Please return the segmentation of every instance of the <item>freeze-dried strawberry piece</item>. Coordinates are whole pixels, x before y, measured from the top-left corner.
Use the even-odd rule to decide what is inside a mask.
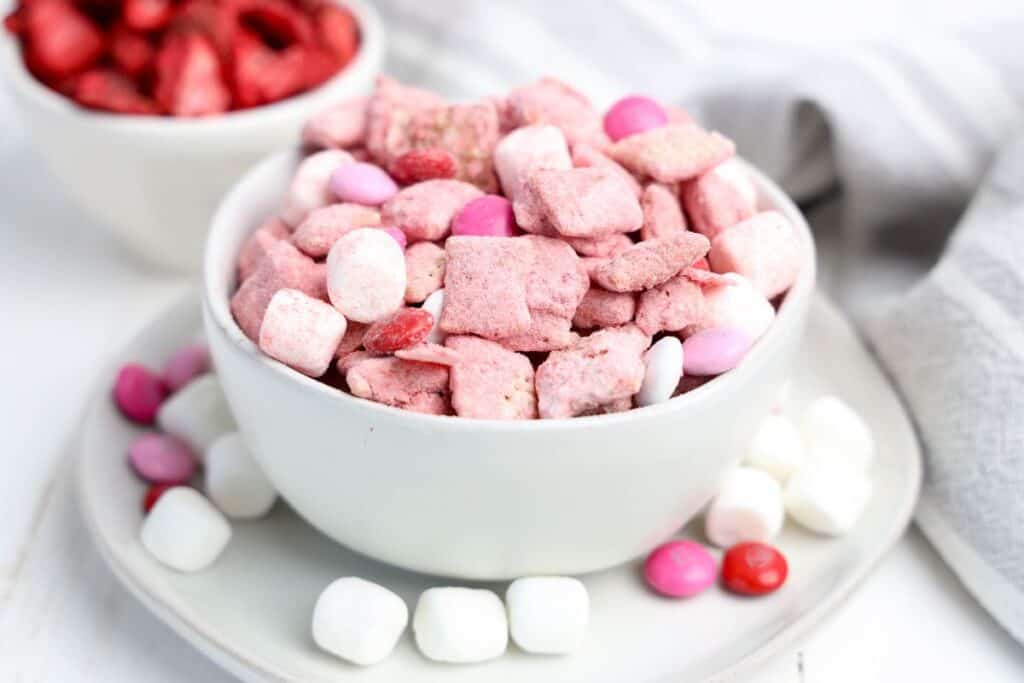
[[[236,36],[233,53],[233,80],[236,103],[239,107],[252,107],[278,100],[301,91],[307,86],[304,72],[307,67],[308,50],[297,44],[278,53],[264,45],[254,34],[243,31]]]
[[[23,14],[21,8],[18,8],[4,17],[3,22],[4,28],[13,35],[21,35],[25,29],[25,23]]]
[[[433,327],[433,316],[427,311],[415,308],[404,308],[370,325],[363,337],[363,347],[372,353],[389,353],[413,346],[425,340]]]
[[[133,82],[123,75],[110,70],[96,69],[87,72],[78,77],[75,85],[74,98],[81,105],[90,108],[125,114],[156,114],[157,110],[156,104],[138,92]]]
[[[66,0],[34,0],[24,7],[24,35],[26,40],[25,59],[29,69],[47,79],[59,79],[85,70],[98,60],[104,51],[104,37],[99,27]]]
[[[238,4],[234,2],[221,2],[217,0],[189,0],[182,5],[173,18],[169,31],[176,33],[190,33],[197,32],[210,41],[223,63],[228,63],[232,56],[233,41],[238,30]]]
[[[455,177],[457,169],[456,159],[447,151],[439,147],[429,149],[418,149],[407,152],[396,159],[389,168],[390,175],[399,183],[403,185],[408,185],[432,179],[450,179]]]
[[[123,0],[122,18],[126,26],[136,31],[151,31],[163,28],[170,22],[174,12],[174,7],[171,0]]]
[[[230,103],[230,94],[222,79],[220,62],[214,49],[209,41],[197,33],[175,33],[166,36],[156,57],[156,76],[155,97],[160,106],[169,113],[176,116],[190,117],[210,115],[226,111]]]
[[[315,34],[314,26],[310,18],[286,0],[243,0],[240,5],[239,22],[241,26],[259,36],[267,46],[273,49],[282,49],[297,43],[308,44],[313,42]]]
[[[316,11],[315,18],[317,37],[321,46],[336,58],[338,66],[343,66],[351,60],[358,49],[359,33],[357,24],[353,16],[346,9],[334,4],[325,4]]]
[[[155,54],[155,49],[144,35],[135,32],[122,25],[117,25],[111,30],[109,53],[118,70],[130,77],[137,77],[152,65]]]

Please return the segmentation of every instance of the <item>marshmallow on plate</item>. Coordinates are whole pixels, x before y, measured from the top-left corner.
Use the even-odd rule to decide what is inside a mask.
[[[638,406],[642,407],[662,402],[671,398],[679,382],[682,372],[684,355],[682,343],[675,336],[665,336],[650,347],[644,355],[645,371],[643,383],[635,399]]]
[[[408,623],[408,608],[400,597],[384,587],[357,577],[343,577],[334,581],[326,587],[317,599],[312,618],[312,636],[317,645],[328,652],[357,665],[368,666],[384,660],[393,650]]]
[[[455,663],[473,663],[495,658],[506,652],[508,638],[508,625],[504,603],[493,591],[458,587],[438,587],[424,591],[418,601],[413,619],[413,629],[417,645],[425,657],[437,661]]]
[[[833,460],[846,463],[854,467],[863,469],[870,465],[874,455],[875,446],[873,436],[870,429],[861,417],[841,399],[835,396],[824,396],[816,399],[805,409],[801,419],[801,431],[810,461]]]
[[[333,245],[327,257],[327,288],[331,303],[348,319],[369,324],[403,306],[406,287],[406,265],[403,251],[396,241],[384,231],[370,228],[361,228],[346,234]]]
[[[142,545],[162,564],[181,572],[194,572],[205,568],[214,562],[229,542],[232,531],[229,523],[213,505],[194,489],[182,485],[168,490],[161,495],[143,522],[141,536]]]
[[[585,586],[577,579],[569,577],[540,576],[521,578],[513,581],[505,593],[511,637],[520,648],[527,652],[537,654],[567,654],[577,649],[583,641],[589,614],[589,598]]]
[[[269,512],[277,498],[276,490],[253,458],[239,432],[231,432],[216,439],[205,456],[205,491],[213,503],[231,519],[254,519],[264,516]]]
[[[834,536],[846,533],[854,526],[864,510],[872,494],[872,484],[862,468],[844,462],[814,462],[800,469],[790,477],[785,490],[785,507],[790,517],[801,525],[820,534]]]
[[[731,472],[723,482],[716,497],[712,501],[705,516],[705,534],[712,543],[722,548],[728,548],[742,541],[768,542],[781,531],[785,518],[781,486],[770,474],[748,467],[739,467]]]
[[[769,415],[762,420],[749,444],[745,461],[747,465],[766,472],[774,477],[782,484],[805,462],[805,451],[799,430],[790,418],[783,415]]]
[[[222,392],[219,380],[212,374],[207,374],[193,380],[163,403],[157,414],[157,423],[162,430],[184,441],[197,455],[204,454],[209,447],[219,436],[236,428],[235,422]]]

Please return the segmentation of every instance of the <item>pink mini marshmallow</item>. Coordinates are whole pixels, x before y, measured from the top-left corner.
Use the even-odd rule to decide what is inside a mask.
[[[366,136],[365,145],[370,155],[377,163],[386,168],[399,156],[409,149],[407,130],[412,116],[418,110],[443,106],[445,102],[440,96],[425,90],[400,84],[397,80],[383,75],[378,77],[375,90],[370,99],[367,111]]]
[[[648,97],[633,95],[621,99],[612,105],[603,118],[604,131],[613,142],[643,132],[666,125],[668,121],[668,115],[659,103]]]
[[[326,280],[323,267],[297,250],[289,241],[279,241],[272,245],[252,275],[246,279],[231,298],[231,312],[242,331],[253,341],[257,341],[264,313],[274,293],[283,288],[297,289],[314,298],[326,298]]]
[[[607,404],[632,397],[641,388],[646,370],[641,354],[650,346],[651,339],[632,324],[620,327],[603,329],[581,339],[572,348],[552,352],[537,370],[535,380],[540,417],[545,419],[573,417]]]
[[[344,149],[362,144],[366,138],[367,118],[367,111],[370,97],[365,96],[351,98],[318,113],[309,119],[302,128],[301,135],[302,143],[311,147],[322,148]]]
[[[449,368],[435,363],[423,363],[392,357],[364,359],[346,372],[346,382],[353,395],[383,404],[416,412],[441,415],[449,413]]]
[[[602,168],[610,171],[620,176],[630,187],[638,198],[643,194],[643,188],[638,180],[622,166],[592,145],[585,143],[578,143],[572,147],[572,158],[574,167],[587,168]]]
[[[493,102],[485,100],[471,103],[463,103],[419,110],[412,114],[407,131],[410,149],[438,148],[446,150],[455,158],[457,165],[456,179],[472,184],[484,192],[496,192],[498,188],[492,156],[500,135],[498,112]]]
[[[526,178],[526,188],[529,195],[535,198],[547,225],[561,235],[572,237],[597,238],[611,234],[632,232],[642,227],[643,215],[639,202],[625,181],[618,175],[606,169],[596,168],[575,168],[567,170],[537,169]]]
[[[197,377],[210,371],[211,364],[209,351],[205,344],[193,343],[182,347],[173,353],[163,367],[162,376],[164,383],[172,393],[177,391]]]
[[[383,227],[380,229],[389,235],[394,239],[401,249],[405,250],[408,245],[408,240],[406,235],[401,229],[391,226]]]
[[[703,292],[700,286],[687,276],[684,271],[664,284],[646,291],[640,295],[636,314],[636,323],[644,333],[653,335],[660,331],[669,331],[674,332],[683,330],[688,326],[698,323],[704,314],[705,305]]]
[[[447,256],[445,250],[432,242],[419,242],[410,246],[405,252],[407,281],[405,295],[405,303],[421,303],[432,293],[440,289],[443,285]]]
[[[534,370],[529,359],[523,355],[509,350],[497,343],[469,336],[449,336],[445,343],[447,347],[457,353],[459,360],[451,369],[452,406],[458,416],[485,419],[531,419],[537,417],[537,406],[534,385]]]
[[[592,239],[586,238],[563,237],[564,241],[570,245],[576,252],[582,256],[605,258],[615,256],[630,248],[634,243],[627,235],[620,233],[615,233],[604,237]]]
[[[641,200],[641,205],[644,217],[644,223],[640,234],[641,240],[667,237],[687,231],[687,224],[679,200],[673,191],[667,186],[653,182],[645,188]]]
[[[563,82],[551,77],[545,77],[534,83],[512,90],[507,98],[509,114],[513,127],[527,126],[537,124],[548,124],[558,127],[570,143],[581,141],[592,142],[607,139],[602,130],[600,115],[585,96]]]
[[[280,214],[282,219],[293,228],[299,225],[312,210],[329,205],[333,202],[333,195],[329,188],[329,181],[334,171],[342,165],[355,163],[354,158],[347,152],[340,150],[325,150],[313,154],[305,158],[298,166],[287,191]]]
[[[346,319],[331,306],[300,291],[291,289],[283,289],[275,293],[266,310],[259,334],[259,347],[267,355],[311,377],[319,377],[327,371],[346,329]]]
[[[362,227],[372,227],[380,225],[380,215],[377,210],[354,203],[339,203],[315,209],[308,214],[301,224],[297,226],[291,238],[292,243],[305,254],[316,259],[324,258],[336,241],[349,232]]]
[[[670,183],[687,180],[697,176],[729,158],[735,153],[735,143],[716,132],[709,132],[694,124],[671,124],[622,139],[611,147],[611,154],[613,158],[634,173],[654,178],[657,182]]]
[[[683,232],[669,237],[653,239],[638,243],[597,268],[593,275],[594,281],[607,290],[620,292],[639,291],[652,288],[669,280],[683,269],[707,253],[709,246],[707,238],[695,233]]]
[[[736,273],[728,273],[723,276],[728,284],[708,287],[703,290],[704,302],[704,310],[699,320],[687,328],[691,334],[715,327],[725,327],[741,329],[752,340],[756,341],[769,329],[775,317],[775,309],[764,295],[746,278]]]
[[[255,270],[271,246],[275,243],[289,237],[291,230],[279,217],[270,217],[246,239],[239,253],[238,260],[238,281],[241,282],[247,279]]]
[[[408,348],[396,350],[393,355],[397,358],[425,363],[432,363],[452,367],[461,359],[459,353],[444,346],[429,342],[423,342]]]
[[[539,209],[525,193],[524,187],[527,176],[538,169],[566,170],[573,167],[564,135],[555,126],[539,125],[520,128],[511,132],[499,141],[494,152],[494,164],[505,196],[512,202],[517,224],[527,231],[536,232],[544,221]]]
[[[526,332],[530,326],[531,319],[527,301],[527,281],[533,261],[533,247],[523,238],[494,238],[484,239],[454,235],[446,241],[447,262],[444,281],[445,301],[440,321],[440,329],[449,334],[474,334],[493,339],[498,339]]]
[[[636,309],[636,296],[632,293],[611,292],[595,286],[590,288],[587,292],[576,311],[573,320],[574,327],[584,330],[598,328],[613,327],[625,324],[633,320]]]
[[[728,176],[728,172],[722,173],[719,169],[729,164],[726,162],[684,184],[682,190],[682,199],[687,212],[692,220],[694,230],[712,239],[728,228],[753,216],[756,208],[744,189]]]
[[[458,180],[438,179],[418,183],[404,188],[382,207],[381,212],[382,222],[401,228],[411,242],[440,240],[449,233],[453,218],[468,202],[481,196],[482,192],[474,186]]]
[[[491,194],[479,197],[468,202],[455,217],[452,224],[452,235],[458,235],[492,237],[514,237],[520,233],[516,225],[511,202],[503,196]]]
[[[801,267],[799,238],[791,223],[778,211],[765,211],[731,227],[718,235],[712,243],[708,258],[713,270],[720,273],[732,272],[745,276],[766,298],[771,299],[789,288],[795,280]]]
[[[327,287],[330,303],[348,319],[364,323],[371,323],[391,313],[403,305],[406,286],[406,265],[404,253],[394,239],[382,230],[362,228],[348,233],[333,245],[327,259]]]
[[[335,169],[329,180],[329,189],[340,201],[368,206],[379,206],[393,197],[398,191],[398,185],[384,170],[372,163],[354,161],[353,163],[344,164]]]

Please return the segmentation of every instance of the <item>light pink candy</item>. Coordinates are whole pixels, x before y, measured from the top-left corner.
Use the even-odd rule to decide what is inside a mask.
[[[370,206],[374,206],[382,204],[395,195],[398,191],[398,186],[386,172],[376,165],[362,162],[341,165],[332,173],[329,183],[330,189],[339,200]]]
[[[152,483],[176,485],[189,483],[196,470],[196,461],[190,449],[181,441],[171,436],[158,433],[147,433],[138,437],[129,445],[128,452],[129,462],[136,473],[146,481]]]
[[[504,237],[513,237],[521,233],[516,226],[511,202],[504,197],[497,195],[487,195],[471,200],[461,209],[454,219],[452,225],[452,235]]]
[[[160,377],[144,366],[136,364],[126,364],[119,372],[115,383],[114,392],[115,402],[122,414],[130,420],[146,424],[152,423],[160,406],[168,394],[167,388]]]
[[[644,565],[645,579],[654,590],[663,595],[671,597],[689,597],[699,594],[708,588],[715,582],[717,575],[717,567],[714,557],[701,545],[692,541],[680,540],[663,544],[650,553]]]
[[[684,373],[688,375],[708,376],[721,374],[734,368],[743,358],[752,346],[752,339],[743,331],[735,328],[717,327],[698,332],[687,338],[683,343],[684,357]]]
[[[666,125],[668,121],[668,114],[657,102],[647,97],[634,95],[619,99],[605,114],[603,123],[605,132],[614,142],[629,136]]]
[[[408,242],[407,237],[401,229],[393,226],[381,228],[387,233],[392,236],[403,250],[407,247]]]
[[[202,344],[189,344],[179,349],[168,359],[163,369],[163,381],[171,392],[178,391],[196,377],[210,371],[210,359],[209,352],[206,346]]]

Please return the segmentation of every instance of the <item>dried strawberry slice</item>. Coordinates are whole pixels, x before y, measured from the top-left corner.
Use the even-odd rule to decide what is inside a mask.
[[[388,353],[413,346],[425,340],[429,334],[433,325],[433,316],[427,311],[415,308],[403,308],[390,315],[372,324],[366,331],[363,338],[364,349],[372,353]]]
[[[99,59],[104,50],[104,39],[99,27],[65,0],[34,0],[24,7],[24,34],[26,41],[25,59],[31,70],[46,78],[62,78],[86,69]]]
[[[286,0],[242,0],[239,19],[242,26],[258,35],[266,45],[272,49],[280,50],[297,43],[308,45],[314,41],[315,31],[311,19]]]
[[[307,86],[305,71],[309,54],[307,49],[297,44],[277,53],[269,48],[253,33],[243,30],[236,37],[233,55],[233,82],[236,101],[239,107],[252,107],[278,100],[304,90]]]
[[[123,0],[122,19],[129,28],[139,31],[153,31],[166,27],[172,19],[174,12],[174,7],[171,0]]]
[[[151,66],[155,53],[155,49],[146,37],[129,29],[123,25],[117,25],[111,31],[109,53],[118,70],[130,77],[136,77],[145,71]]]
[[[82,74],[75,80],[74,99],[84,107],[124,114],[157,114],[157,107],[152,101],[139,93],[132,81],[123,75],[111,70],[95,69]]]
[[[333,4],[327,4],[320,7],[316,12],[316,22],[318,38],[321,45],[338,59],[338,69],[348,63],[358,50],[359,34],[357,23],[351,13],[343,8]]]
[[[389,169],[389,173],[398,183],[406,185],[433,179],[449,179],[455,177],[457,170],[457,163],[452,154],[442,148],[427,148],[413,150],[403,154],[392,163]]]
[[[189,0],[182,5],[173,18],[169,30],[178,33],[198,32],[207,38],[215,48],[222,62],[226,64],[231,59],[234,40],[238,29],[238,3],[214,0]]]
[[[210,115],[226,111],[230,104],[231,95],[224,83],[219,59],[210,42],[197,33],[173,33],[166,36],[156,57],[156,79],[155,96],[157,101],[164,110],[175,116],[192,117]]]

